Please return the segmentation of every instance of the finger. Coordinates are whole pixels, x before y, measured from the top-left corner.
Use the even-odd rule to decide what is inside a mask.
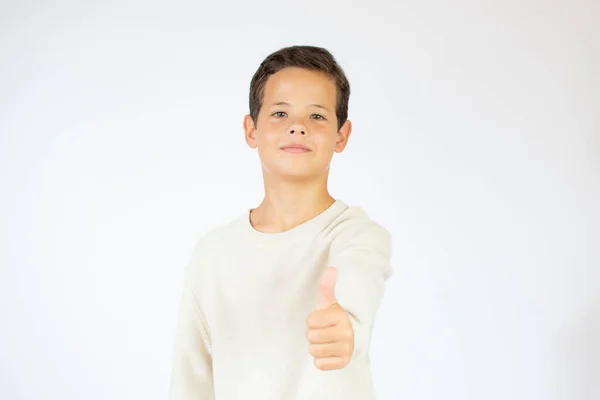
[[[314,329],[321,329],[333,326],[341,322],[344,316],[345,311],[335,305],[333,305],[325,309],[314,311],[307,317],[306,323],[309,328]]]
[[[341,329],[338,327],[328,327],[330,328],[318,329],[308,329],[306,333],[306,337],[310,344],[317,344],[339,342],[348,342],[353,341],[353,333],[351,328],[347,329]]]
[[[317,310],[326,308],[330,305],[336,303],[337,301],[335,297],[335,288],[338,274],[336,268],[331,266],[326,268],[320,279],[319,284],[319,293],[317,298],[316,307]]]
[[[333,370],[340,369],[344,367],[348,364],[348,359],[339,357],[330,357],[328,358],[314,358],[314,362],[317,367],[322,370]]]
[[[352,346],[350,342],[333,342],[335,343],[317,344],[309,344],[309,353],[314,357],[322,358],[335,357],[345,357],[351,355],[352,351]]]

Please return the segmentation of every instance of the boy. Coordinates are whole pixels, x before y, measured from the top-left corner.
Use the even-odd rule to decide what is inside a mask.
[[[170,389],[170,400],[264,400],[375,399],[368,352],[375,316],[383,294],[385,280],[391,275],[390,256],[390,236],[387,230],[369,219],[362,209],[349,206],[329,194],[327,187],[329,167],[334,152],[343,152],[351,133],[351,123],[347,118],[350,87],[343,71],[327,49],[309,46],[293,46],[276,51],[264,60],[252,78],[250,92],[250,114],[245,116],[243,125],[247,144],[257,150],[261,161],[265,195],[260,205],[245,212],[232,222],[214,229],[199,240],[187,265],[174,349]]]

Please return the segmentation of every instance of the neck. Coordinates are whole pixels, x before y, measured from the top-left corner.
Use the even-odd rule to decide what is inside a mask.
[[[293,228],[315,217],[332,205],[335,200],[329,193],[327,187],[327,174],[310,180],[288,180],[273,176],[267,173],[263,173],[265,196],[260,205],[251,212],[250,217],[252,225],[259,230],[267,232],[282,232]]]

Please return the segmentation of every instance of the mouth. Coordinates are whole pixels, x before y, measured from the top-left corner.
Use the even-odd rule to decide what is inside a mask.
[[[311,151],[311,150],[304,146],[300,145],[289,145],[287,146],[283,146],[280,148],[281,150],[289,153],[298,154],[306,153]]]

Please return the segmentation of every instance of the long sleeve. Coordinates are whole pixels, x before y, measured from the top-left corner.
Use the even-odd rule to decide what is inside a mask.
[[[354,350],[352,360],[368,354],[372,330],[374,325],[376,313],[380,305],[385,290],[385,282],[392,274],[392,268],[390,263],[391,251],[391,240],[389,232],[381,226],[371,221],[364,221],[346,230],[333,241],[330,252],[329,265],[336,267],[338,271],[338,279],[335,291],[337,301],[349,314],[354,331]]]
[[[359,207],[350,207],[340,199],[312,219],[284,232],[260,232],[253,227],[247,211],[231,222],[203,234],[197,244],[186,267],[175,341],[169,400],[289,400],[294,399],[327,400],[372,400],[376,398],[369,356],[370,341],[376,313],[383,297],[385,280],[391,275],[390,256],[390,233],[372,219]],[[348,313],[354,332],[354,349],[351,363],[344,368],[325,372],[316,367],[307,344],[307,317],[313,312],[325,266],[336,266],[338,271],[334,294],[338,302]]]
[[[173,349],[171,379],[169,391],[169,400],[214,400],[214,386],[212,368],[212,362],[209,331],[201,308],[193,289],[192,269],[194,265],[194,256],[186,268],[183,289],[180,304],[174,344]]]

